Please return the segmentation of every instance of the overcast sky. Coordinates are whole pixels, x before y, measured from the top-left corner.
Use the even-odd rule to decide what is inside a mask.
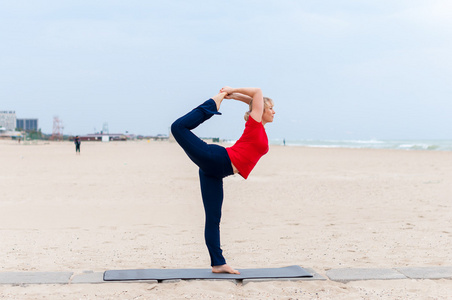
[[[42,132],[51,133],[54,115],[63,121],[65,134],[81,135],[101,130],[104,122],[108,122],[110,133],[125,132],[140,134],[167,134],[172,121],[203,101],[216,94],[223,85],[261,87],[266,95],[274,99],[276,114],[274,123],[266,126],[270,139],[452,139],[452,0],[344,0],[320,0],[158,1],[141,0],[123,1],[72,1],[0,0],[0,110],[15,110],[18,118],[38,118]],[[247,108],[243,103],[230,101],[222,103],[223,116],[215,116],[196,131],[200,135],[234,139],[239,137],[244,127],[243,115]]]

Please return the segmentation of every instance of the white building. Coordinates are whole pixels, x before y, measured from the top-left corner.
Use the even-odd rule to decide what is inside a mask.
[[[16,127],[16,115],[15,111],[0,111],[0,127],[2,127],[10,131],[14,131]]]

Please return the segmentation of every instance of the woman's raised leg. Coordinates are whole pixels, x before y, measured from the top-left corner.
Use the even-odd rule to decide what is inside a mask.
[[[193,133],[191,131],[205,121],[211,118],[215,114],[221,114],[218,110],[226,93],[221,93],[211,98],[188,113],[175,121],[171,126],[171,132],[176,140],[193,162],[202,168],[203,160],[210,154],[208,144],[203,141]]]

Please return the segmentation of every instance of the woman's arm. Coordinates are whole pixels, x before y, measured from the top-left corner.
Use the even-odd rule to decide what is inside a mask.
[[[262,92],[260,88],[233,88],[226,86],[221,89],[221,92],[225,92],[229,94],[234,94],[238,93],[249,97],[253,100],[252,103],[252,109],[250,114],[255,121],[260,122],[262,121],[262,117],[264,109],[264,105],[263,96]],[[243,99],[249,99],[248,97]],[[246,101],[240,100],[246,103]]]
[[[240,101],[245,103],[249,105],[251,101],[253,98],[249,96],[243,94],[237,93],[233,93],[225,96],[226,99],[231,99]]]

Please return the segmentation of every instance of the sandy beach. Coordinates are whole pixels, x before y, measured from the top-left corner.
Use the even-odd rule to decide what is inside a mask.
[[[221,232],[223,250],[229,264],[237,268],[265,268],[295,265],[313,269],[322,276],[331,268],[382,268],[440,266],[452,266],[452,152],[315,148],[272,146],[246,181],[238,175],[226,178]],[[80,273],[90,270],[97,272],[113,269],[170,268],[209,268],[209,257],[203,239],[204,215],[200,193],[197,168],[177,144],[165,141],[91,142],[82,143],[80,156],[75,155],[75,145],[70,142],[42,142],[26,145],[11,141],[0,141],[0,272],[19,271],[71,271]],[[64,296],[70,299],[114,298],[123,299],[207,299],[448,299],[452,298],[452,280],[406,280],[338,282],[330,281],[277,281],[238,285],[228,281],[184,281],[159,284],[139,283],[123,283],[80,285],[0,285],[0,298],[35,299],[60,299]]]

